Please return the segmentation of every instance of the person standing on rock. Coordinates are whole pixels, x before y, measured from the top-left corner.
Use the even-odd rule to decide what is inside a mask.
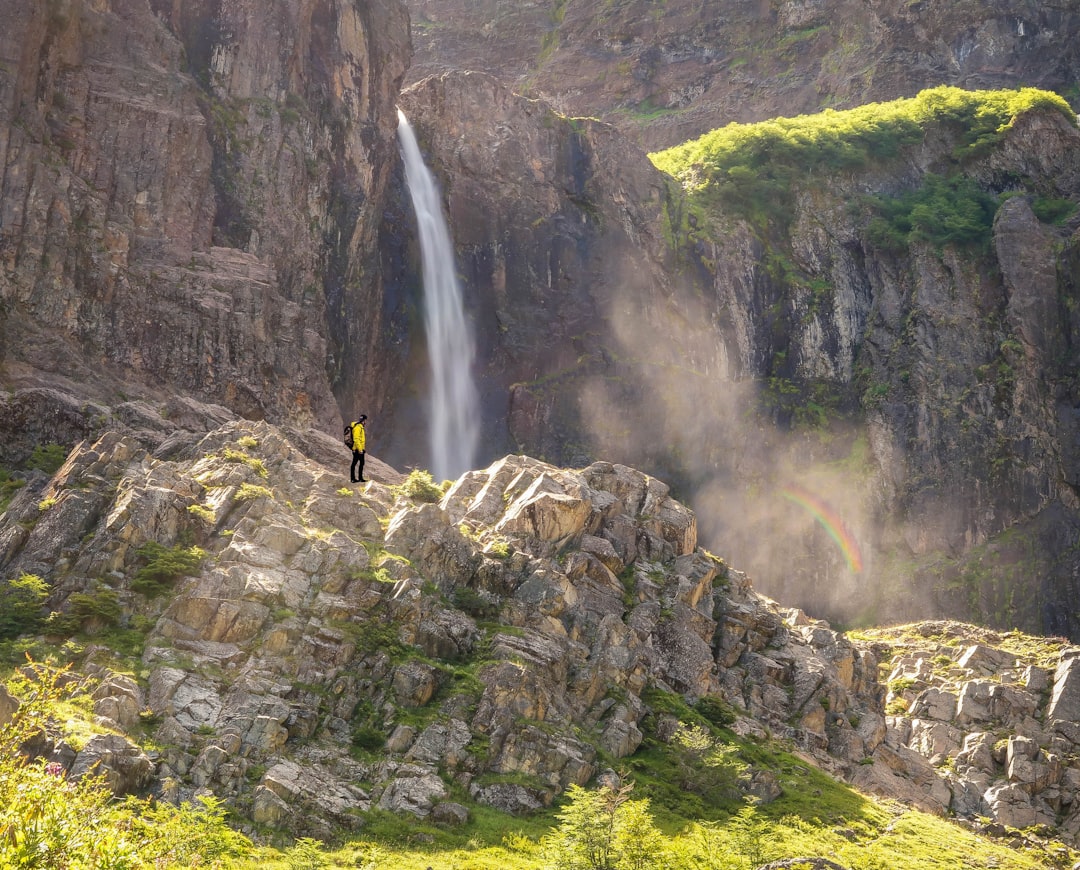
[[[350,471],[350,482],[367,482],[363,476],[366,446],[366,432],[364,424],[367,418],[366,414],[361,414],[357,419],[349,424],[351,431],[351,445],[353,453]]]

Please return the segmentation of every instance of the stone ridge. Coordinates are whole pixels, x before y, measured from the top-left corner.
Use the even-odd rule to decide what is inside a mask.
[[[904,636],[852,639],[754,592],[748,578],[697,545],[697,519],[659,480],[631,468],[601,461],[573,471],[515,454],[455,481],[436,503],[409,496],[402,477],[372,458],[372,482],[359,491],[343,486],[344,460],[334,470],[299,451],[286,431],[262,422],[230,421],[203,436],[184,434],[148,450],[134,435],[111,432],[78,446],[55,476],[27,485],[0,520],[0,569],[8,576],[31,570],[50,580],[50,609],[71,613],[79,596],[114,595],[126,624],[149,626],[138,680],[113,673],[106,649],[90,648],[81,666],[99,723],[110,735],[79,756],[59,742],[48,751],[74,772],[100,761],[118,790],[148,790],[169,801],[216,793],[247,819],[321,837],[356,824],[372,806],[455,824],[469,815],[452,790],[508,812],[525,813],[548,804],[571,783],[584,784],[643,743],[649,690],[718,700],[737,712],[731,727],[744,738],[785,740],[826,770],[869,791],[963,818],[989,817],[1004,828],[1043,824],[1075,842],[1078,825],[1080,683],[1074,649],[1048,645],[1037,658],[991,646],[986,635],[942,641],[931,623]],[[208,553],[197,576],[177,580],[170,593],[152,598],[133,587],[148,541],[170,547],[194,541]],[[767,771],[753,771],[741,786],[763,801],[777,797],[779,786]],[[143,721],[155,721],[155,752],[143,753],[134,741]],[[673,734],[677,722],[661,714],[656,738]],[[879,664],[892,656],[890,679],[879,680]]]

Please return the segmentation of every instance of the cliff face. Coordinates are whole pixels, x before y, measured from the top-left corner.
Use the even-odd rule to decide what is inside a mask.
[[[544,97],[565,114],[599,116],[650,149],[674,145],[732,121],[745,122],[910,96],[927,87],[948,83],[972,89],[1031,85],[1062,91],[1075,87],[1080,66],[1077,38],[1080,15],[1072,5],[1010,1],[951,3],[941,0],[908,4],[810,0],[708,4],[695,0],[591,2],[517,3],[494,0],[476,3],[453,0],[409,0],[417,55],[409,75],[412,80],[449,69],[484,70],[523,91]]]
[[[1041,222],[1032,209],[1043,201],[1080,202],[1080,132],[1057,111],[1027,113],[993,146],[957,165],[958,133],[945,123],[894,158],[866,169],[794,182],[781,226],[752,223],[729,207],[705,216],[606,125],[564,119],[476,74],[427,79],[402,97],[445,189],[467,289],[478,315],[486,404],[496,416],[508,407],[506,431],[487,431],[490,453],[517,448],[563,463],[613,455],[671,479],[701,512],[706,540],[719,539],[767,593],[820,614],[877,620],[946,615],[1077,636],[1071,608],[1076,530],[1074,364],[1075,224]],[[985,245],[883,244],[871,233],[871,197],[892,197],[955,173],[989,194],[1006,192]],[[799,492],[816,492],[847,524],[842,550],[797,506]]]
[[[70,2],[44,4],[5,2],[0,71],[0,161],[4,167],[0,224],[0,286],[4,317],[3,361],[8,386],[61,386],[80,396],[115,400],[126,393],[158,398],[177,392],[229,406],[248,417],[329,424],[338,418],[337,398],[350,404],[384,373],[385,356],[356,350],[381,347],[381,283],[377,240],[378,217],[394,157],[394,100],[408,60],[407,12],[397,3],[280,1],[256,10],[238,3]]]
[[[401,102],[443,187],[469,308],[475,312],[479,381],[485,413],[484,451],[488,456],[527,446],[531,452],[569,462],[582,462],[626,440],[644,446],[657,431],[649,422],[631,423],[621,409],[643,377],[642,370],[676,365],[691,366],[718,375],[726,370],[725,349],[714,340],[712,320],[696,295],[705,285],[703,276],[682,273],[676,252],[670,246],[668,208],[677,208],[677,192],[634,146],[604,123],[564,118],[543,103],[519,97],[487,75],[469,73],[430,78],[403,93]],[[598,420],[611,421],[611,437],[593,437]],[[390,440],[389,455],[394,456],[394,442],[406,442],[408,422]],[[685,326],[680,343],[667,343],[676,322]]]

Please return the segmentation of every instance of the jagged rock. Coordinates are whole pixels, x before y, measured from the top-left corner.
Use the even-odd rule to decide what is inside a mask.
[[[1014,655],[979,644],[974,644],[966,649],[957,660],[957,665],[962,668],[973,671],[977,676],[989,676],[997,674],[1006,669],[1013,668],[1017,659]]]
[[[1023,829],[1036,824],[1036,812],[1028,792],[1016,783],[1004,783],[990,787],[984,795],[984,799],[994,819],[1004,825],[1014,828]]]
[[[779,777],[771,771],[759,770],[754,772],[744,787],[745,792],[761,804],[769,804],[783,795],[783,789]]]
[[[550,803],[550,798],[520,785],[505,783],[497,783],[482,787],[477,787],[472,791],[472,795],[476,801],[514,815],[525,815],[541,809]]]
[[[963,746],[956,758],[957,764],[970,766],[986,773],[993,773],[995,769],[995,761],[992,752],[995,739],[992,734],[985,732],[972,732],[964,736]]]
[[[130,731],[138,725],[140,720],[139,715],[144,706],[143,693],[134,679],[120,674],[112,674],[92,692],[91,697],[94,701],[94,711],[96,715],[108,718],[117,724],[120,729]]]
[[[452,718],[448,723],[436,723],[429,726],[423,731],[411,746],[405,756],[406,761],[443,767],[453,770],[461,765],[467,757],[466,748],[472,739],[472,734],[465,722]]]
[[[556,542],[567,541],[583,533],[591,512],[589,503],[557,490],[558,486],[543,474],[513,503],[496,526],[497,532],[513,535],[520,535],[546,542]]]
[[[369,809],[370,803],[367,794],[355,786],[337,781],[330,771],[319,765],[303,766],[297,762],[286,760],[275,764],[265,772],[259,785],[292,808],[305,806],[336,821],[343,822],[350,820],[350,811]],[[261,802],[264,816],[276,816],[279,805],[264,793]]]
[[[148,784],[154,772],[152,763],[144,751],[122,735],[94,735],[76,755],[69,771],[69,777],[77,778],[89,773],[99,773],[103,775],[111,791],[116,794],[131,794],[139,791]]]
[[[397,770],[397,776],[387,784],[379,800],[380,808],[396,812],[406,812],[422,817],[429,815],[436,804],[447,795],[447,789],[441,778],[427,769],[404,766]]]
[[[407,707],[422,707],[432,698],[438,685],[435,668],[420,662],[406,662],[395,667],[391,685],[399,703]]]
[[[1080,721],[1080,649],[1071,649],[1062,653],[1054,675],[1052,699],[1047,709],[1046,717],[1048,721],[1059,720],[1074,722]]]
[[[415,727],[408,725],[401,724],[396,726],[394,730],[386,741],[385,748],[388,753],[404,753],[410,748],[415,740],[418,732]]]
[[[950,721],[957,715],[958,707],[958,698],[954,693],[945,691],[936,687],[931,687],[918,694],[908,711],[911,716],[946,721]]]

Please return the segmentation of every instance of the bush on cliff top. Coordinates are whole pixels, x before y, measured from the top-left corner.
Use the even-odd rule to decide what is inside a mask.
[[[678,179],[687,190],[704,198],[707,203],[721,203],[741,213],[754,224],[783,223],[790,210],[790,185],[820,172],[855,171],[897,156],[903,149],[921,142],[930,126],[949,126],[959,139],[952,157],[958,161],[980,154],[997,142],[1022,114],[1036,110],[1058,110],[1075,124],[1076,116],[1061,96],[1034,88],[994,91],[967,91],[953,87],[939,87],[922,92],[914,98],[870,104],[844,111],[827,110],[821,113],[748,124],[733,123],[678,146],[648,155],[657,167]]]

